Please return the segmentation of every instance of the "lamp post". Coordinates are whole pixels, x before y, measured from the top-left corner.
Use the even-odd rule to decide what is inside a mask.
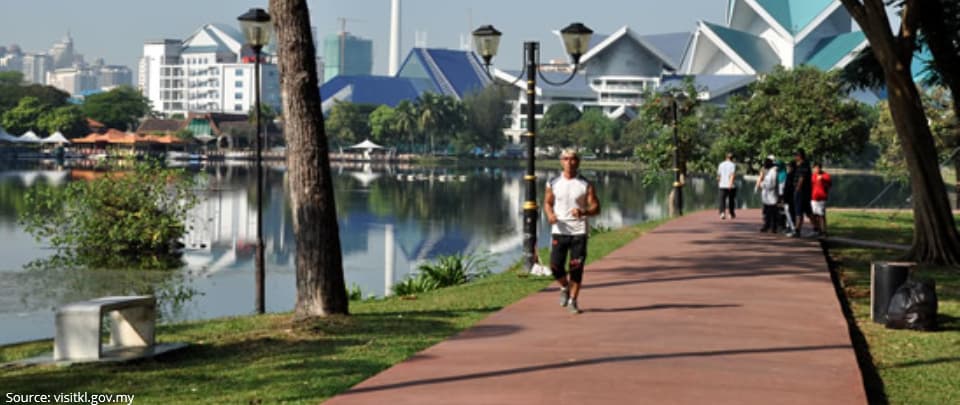
[[[684,183],[681,175],[679,154],[678,119],[680,103],[686,101],[686,94],[678,90],[674,90],[668,93],[667,98],[671,105],[674,149],[673,158],[673,170],[675,174],[675,180],[673,184],[674,190],[674,205],[675,211],[679,216],[683,216],[683,195],[682,188]]]
[[[256,199],[257,211],[255,269],[255,304],[257,313],[262,315],[265,311],[265,290],[264,245],[262,234],[263,189],[262,150],[261,115],[260,92],[260,64],[262,48],[269,43],[272,31],[271,18],[267,12],[259,8],[252,8],[238,18],[247,43],[254,52],[254,90],[255,96],[254,101],[256,133]]]
[[[539,50],[539,42],[533,41],[524,42],[527,85],[526,89],[527,101],[527,130],[524,135],[526,137],[527,163],[526,173],[524,177],[526,188],[526,197],[523,206],[523,234],[524,262],[527,269],[532,267],[536,259],[536,246],[538,211],[536,197],[535,154],[536,116],[536,81],[538,74],[545,83],[557,86],[562,85],[572,80],[578,71],[580,57],[587,51],[593,31],[580,23],[573,23],[560,31],[566,50],[572,60],[573,71],[566,79],[559,82],[552,82],[540,73]],[[476,29],[473,34],[477,49],[484,61],[488,72],[490,63],[497,52],[501,33],[489,24]]]

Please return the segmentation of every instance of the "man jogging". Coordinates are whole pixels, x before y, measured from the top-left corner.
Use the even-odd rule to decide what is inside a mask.
[[[565,149],[561,155],[562,174],[548,180],[546,188],[544,208],[548,221],[552,226],[552,244],[550,260],[551,273],[561,286],[561,306],[566,306],[571,313],[580,313],[577,301],[582,280],[587,250],[587,239],[590,229],[587,217],[599,214],[600,206],[593,184],[578,174],[579,157],[574,149]],[[569,272],[566,270],[569,253]]]

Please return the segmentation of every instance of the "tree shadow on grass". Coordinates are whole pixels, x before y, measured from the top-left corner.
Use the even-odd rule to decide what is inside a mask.
[[[452,318],[458,317],[458,311],[424,311],[417,313],[360,314],[356,316],[312,319],[295,326],[278,322],[276,327],[251,332],[255,337],[207,336],[209,343],[195,343],[187,348],[155,358],[120,364],[84,364],[67,367],[33,367],[15,370],[0,377],[0,386],[8,387],[5,391],[27,393],[56,393],[78,391],[128,393],[156,400],[193,402],[198,401],[227,402],[262,400],[267,402],[319,400],[336,394],[460,330]],[[176,329],[189,334],[191,325]]]

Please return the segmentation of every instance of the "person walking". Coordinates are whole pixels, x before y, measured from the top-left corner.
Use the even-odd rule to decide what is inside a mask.
[[[770,155],[763,161],[763,168],[757,182],[755,189],[761,191],[761,199],[763,206],[763,225],[760,232],[768,232],[776,233],[778,225],[778,215],[777,204],[779,199],[778,186],[778,172],[777,168],[774,164],[774,156]]]
[[[818,236],[826,236],[826,203],[832,182],[829,174],[822,169],[822,163],[814,163],[811,181],[812,185],[811,200],[812,224]]]
[[[781,198],[783,204],[785,228],[786,228],[786,235],[792,237],[796,233],[795,220],[795,213],[793,208],[793,204],[795,191],[795,182],[796,162],[791,160],[787,165],[784,185]]]
[[[727,153],[726,158],[718,167],[718,185],[720,192],[719,211],[721,220],[726,218],[725,211],[729,210],[731,220],[735,218],[736,186],[734,182],[736,171],[736,166],[733,161],[733,153]]]
[[[575,149],[566,149],[561,154],[562,174],[548,180],[546,186],[544,210],[551,227],[552,236],[550,266],[554,278],[561,285],[561,306],[567,307],[571,313],[580,313],[578,298],[581,287],[587,250],[587,240],[590,228],[588,218],[600,213],[600,205],[594,185],[578,173],[579,157]],[[569,254],[569,271],[566,269]]]
[[[795,183],[794,190],[794,207],[796,226],[794,237],[800,237],[804,221],[804,216],[810,217],[813,222],[810,202],[812,190],[811,179],[812,174],[809,162],[806,159],[805,151],[801,148],[796,151],[795,158],[797,166],[794,172]]]

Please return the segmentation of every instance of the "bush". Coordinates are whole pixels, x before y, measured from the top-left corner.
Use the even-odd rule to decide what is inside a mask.
[[[38,241],[47,240],[57,251],[55,257],[46,260],[59,265],[68,264],[99,268],[169,268],[179,266],[180,240],[186,231],[184,224],[188,210],[196,204],[196,197],[193,191],[194,179],[180,170],[165,169],[155,162],[139,163],[132,172],[109,172],[94,180],[72,182],[61,188],[34,188],[26,196],[27,208],[20,218],[25,227]]]
[[[435,263],[425,263],[420,265],[416,274],[393,286],[393,290],[395,295],[411,295],[441,288],[464,284],[490,274],[491,261],[489,256],[471,254],[465,255],[460,253],[452,255],[439,257]]]

